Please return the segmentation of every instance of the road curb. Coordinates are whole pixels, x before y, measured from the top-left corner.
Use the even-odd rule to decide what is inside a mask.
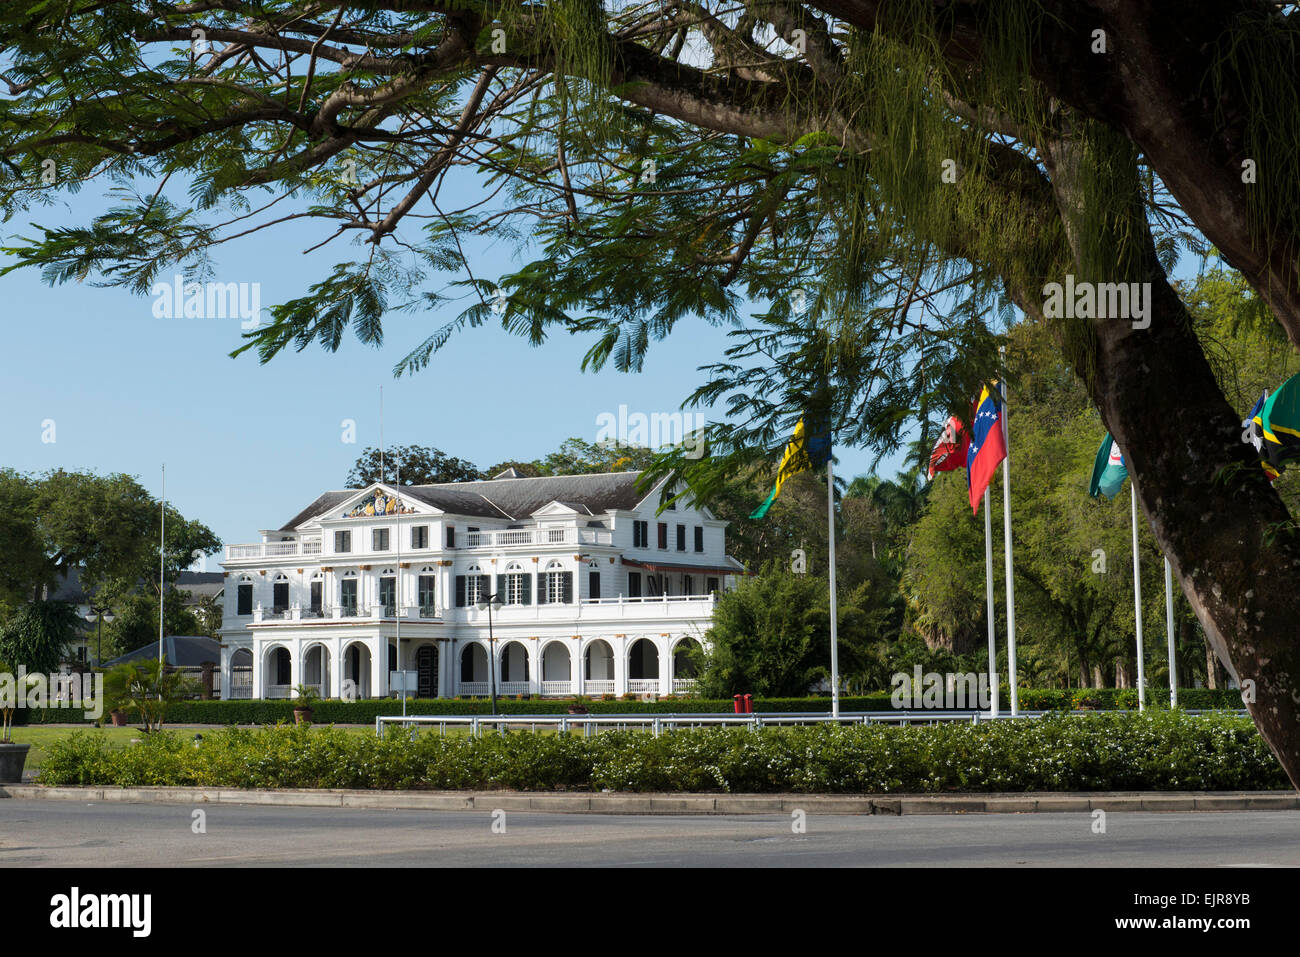
[[[87,801],[122,803],[207,804],[409,810],[523,811],[641,815],[718,815],[779,814],[891,815],[1009,813],[1089,813],[1096,810],[1169,812],[1300,809],[1300,794],[1281,792],[1144,792],[956,794],[951,795],[685,794],[477,791],[385,791],[332,789],[310,790],[266,790],[196,787],[48,787],[25,785],[0,785],[0,799]]]

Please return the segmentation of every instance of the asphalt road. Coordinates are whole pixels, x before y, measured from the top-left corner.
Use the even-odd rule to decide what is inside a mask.
[[[858,867],[891,866],[1124,867],[1300,866],[1300,812],[1260,811],[1173,813],[1110,812],[1104,833],[1095,833],[1091,814],[1064,813],[910,816],[808,816],[805,833],[793,833],[792,819],[782,816],[627,816],[522,812],[445,812],[211,805],[204,807],[206,833],[195,833],[194,807],[182,805],[0,800],[0,868],[43,866],[457,866],[641,866]]]

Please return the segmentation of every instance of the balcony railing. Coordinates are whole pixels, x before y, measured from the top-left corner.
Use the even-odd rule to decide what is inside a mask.
[[[526,545],[608,545],[612,543],[612,532],[608,530],[573,528],[538,528],[534,529],[514,529],[472,532],[465,534],[463,549],[496,548]]]
[[[317,555],[322,553],[322,544],[320,539],[306,539],[301,541],[256,543],[248,544],[236,544],[227,546],[227,560],[233,560],[282,557],[300,555]]]

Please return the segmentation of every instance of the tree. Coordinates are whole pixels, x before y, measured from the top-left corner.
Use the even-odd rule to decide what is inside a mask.
[[[136,592],[122,597],[114,604],[115,618],[104,625],[105,659],[120,656],[152,643],[156,645],[159,637],[159,604],[156,587],[151,590]],[[169,585],[164,604],[164,633],[170,635],[200,635],[209,633],[198,616],[185,605],[185,593]]]
[[[12,97],[0,107],[0,157],[14,174],[0,188],[7,216],[100,177],[120,184],[117,204],[85,225],[40,228],[11,249],[12,267],[39,266],[51,282],[94,277],[148,294],[164,268],[209,266],[215,245],[296,219],[317,218],[323,246],[343,236],[367,241],[247,338],[262,360],[316,342],[336,350],[348,324],[368,343],[381,343],[386,311],[441,308],[456,291],[472,301],[398,365],[419,370],[457,329],[494,321],[538,344],[554,329],[593,337],[586,365],[640,368],[649,345],[690,315],[734,324],[742,295],[832,332],[865,360],[851,394],[866,416],[838,408],[835,429],[866,422],[856,440],[881,447],[939,406],[961,408],[994,367],[987,349],[1002,305],[1049,322],[1058,349],[1126,454],[1143,509],[1212,643],[1258,691],[1251,713],[1296,785],[1300,785],[1300,540],[1286,506],[1254,462],[1168,271],[1180,251],[1212,243],[1258,292],[1293,345],[1300,342],[1300,149],[1292,132],[1300,111],[1299,16],[1271,0],[1187,0],[1173,30],[1158,0],[838,0],[746,4],[743,14],[720,5],[458,4],[397,0],[305,7],[283,0],[163,8],[124,0],[69,0],[65,4],[0,6],[0,45]],[[521,237],[531,257],[508,277],[469,276],[434,289],[437,274],[464,266],[463,236]],[[465,165],[493,178],[496,201],[452,198]],[[1058,310],[1060,289],[1077,280],[1116,308]],[[764,427],[787,435],[799,403],[777,403]],[[933,352],[956,346],[956,364],[931,362]],[[171,178],[184,181],[190,201],[169,196]]]
[[[197,684],[192,678],[170,668],[163,659],[148,658],[140,661],[124,662],[105,672],[104,689],[110,710],[133,708],[139,713],[145,733],[151,733],[161,730],[167,708],[170,703],[195,694]]]
[[[399,474],[402,486],[410,486],[474,481],[484,477],[473,463],[466,460],[450,456],[435,448],[416,446],[398,446],[385,451],[382,457],[383,468],[381,473],[381,450],[367,447],[360,455],[348,476],[346,488],[364,488],[376,482],[395,483]]]
[[[0,659],[23,666],[31,673],[54,673],[64,658],[67,646],[74,637],[80,622],[74,607],[67,602],[42,600],[24,603],[0,630]]]

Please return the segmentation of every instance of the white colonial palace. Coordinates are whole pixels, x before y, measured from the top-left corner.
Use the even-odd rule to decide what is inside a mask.
[[[531,478],[517,477],[512,470],[487,481],[326,492],[280,529],[262,532],[262,542],[227,547],[221,686],[225,697],[289,697],[299,683],[315,687],[323,697],[385,697],[402,687],[417,698],[489,695],[490,655],[494,650],[496,693],[553,696],[682,692],[691,685],[689,652],[709,628],[716,594],[733,586],[741,565],[725,553],[725,524],[703,508],[678,507],[658,512],[660,491],[637,492],[638,472]]]

